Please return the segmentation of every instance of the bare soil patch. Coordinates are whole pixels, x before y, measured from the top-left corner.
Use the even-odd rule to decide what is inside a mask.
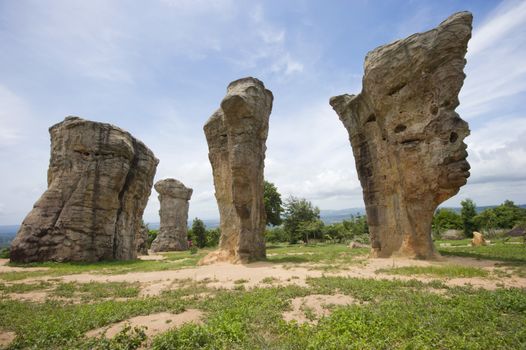
[[[142,255],[138,256],[138,259],[146,261],[156,261],[165,260],[166,258],[165,256],[158,254],[150,253],[152,254],[146,255]]]
[[[197,283],[210,288],[233,289],[242,285],[247,289],[258,287],[265,287],[295,285],[306,286],[307,277],[316,278],[324,276],[336,276],[358,278],[401,280],[409,280],[414,279],[424,282],[435,280],[440,280],[447,285],[452,286],[470,285],[474,287],[492,290],[501,287],[511,287],[526,288],[526,278],[514,276],[500,276],[461,278],[444,278],[419,275],[391,275],[377,272],[377,270],[408,266],[443,266],[449,264],[468,266],[486,269],[490,272],[497,268],[498,261],[482,260],[460,257],[445,257],[439,260],[432,261],[414,260],[405,258],[377,259],[364,260],[360,265],[352,264],[345,266],[345,270],[327,271],[314,270],[309,264],[302,265],[278,264],[267,262],[259,262],[248,264],[241,264],[219,263],[177,270],[142,272],[134,272],[117,275],[106,275],[87,273],[61,276],[63,282],[87,283],[92,282],[139,282],[141,286],[140,297],[158,295],[164,291],[187,287],[189,283]],[[25,279],[23,283],[54,280],[50,275]],[[244,283],[235,282],[243,279]],[[37,299],[42,297],[35,295]]]
[[[98,337],[103,335],[107,338],[112,338],[122,330],[128,324],[132,327],[146,327],[145,332],[149,339],[150,338],[158,334],[191,322],[196,323],[201,323],[201,319],[203,314],[200,310],[194,309],[189,309],[179,314],[175,314],[164,312],[154,314],[139,316],[104,327],[86,332],[86,337]]]
[[[298,324],[307,323],[316,324],[319,318],[330,315],[331,311],[330,306],[341,306],[354,304],[358,303],[355,299],[350,296],[341,294],[329,295],[316,294],[292,299],[292,310],[283,313],[283,319],[288,322],[295,320]]]
[[[9,331],[4,331],[0,330],[0,347],[5,348],[3,347],[7,347],[15,338],[17,333]]]
[[[8,272],[33,271],[42,271],[50,269],[47,267],[17,267],[7,266],[8,262],[9,264],[9,259],[0,259],[0,273]]]

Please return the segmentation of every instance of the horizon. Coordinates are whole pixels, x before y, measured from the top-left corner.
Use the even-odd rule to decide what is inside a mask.
[[[526,193],[515,189],[526,188],[526,118],[523,107],[526,94],[526,1],[478,2],[435,1],[422,3],[410,1],[384,1],[381,6],[367,1],[333,2],[330,7],[310,1],[238,3],[233,0],[202,1],[164,0],[146,3],[53,0],[43,3],[24,1],[0,2],[0,40],[3,50],[0,60],[0,160],[7,170],[0,173],[0,225],[19,225],[46,189],[50,147],[48,127],[71,115],[116,125],[146,144],[160,160],[155,181],[172,176],[194,190],[189,216],[212,220],[219,218],[203,125],[218,107],[230,81],[251,75],[261,80],[274,95],[265,163],[265,178],[276,185],[284,200],[290,195],[306,198],[324,211],[365,208],[347,132],[328,102],[331,96],[360,92],[365,54],[377,47],[419,32],[430,30],[456,11],[468,10],[474,14],[473,35],[468,46],[466,76],[457,113],[470,124],[471,134],[467,139],[471,176],[457,195],[443,203],[439,207],[458,207],[461,200],[471,197],[479,207],[498,205],[508,198],[517,204],[526,203]],[[153,188],[143,217],[145,222],[158,222],[159,201]]]

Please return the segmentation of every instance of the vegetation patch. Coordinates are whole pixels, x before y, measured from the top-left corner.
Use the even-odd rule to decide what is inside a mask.
[[[184,252],[177,252],[163,253],[166,259],[157,261],[153,260],[110,261],[91,263],[65,263],[51,262],[20,264],[10,263],[9,266],[24,267],[47,267],[47,270],[7,272],[0,273],[0,279],[7,281],[11,281],[44,276],[60,276],[83,273],[106,274],[122,274],[134,272],[144,272],[174,270],[196,266],[198,261],[208,253],[208,250],[201,250],[196,254],[192,254],[188,251]]]
[[[72,298],[78,296],[86,300],[106,298],[126,298],[137,297],[140,291],[139,283],[117,282],[107,282],[103,283],[99,282],[79,283],[72,282],[68,283],[63,283],[58,285],[51,294],[59,297]]]
[[[469,257],[479,259],[485,259],[519,263],[526,265],[526,245],[522,244],[507,244],[503,242],[499,242],[494,244],[486,246],[470,247],[472,246],[460,247],[437,247],[440,253],[445,256],[454,256]]]
[[[0,292],[9,293],[26,293],[35,291],[39,290],[43,290],[47,289],[51,287],[51,283],[42,281],[35,283],[20,283],[5,285],[7,284],[0,283]]]
[[[449,278],[474,277],[486,277],[490,274],[484,269],[467,266],[453,265],[446,265],[442,266],[410,266],[380,269],[376,270],[376,273],[382,273],[394,275],[422,275],[438,277]]]

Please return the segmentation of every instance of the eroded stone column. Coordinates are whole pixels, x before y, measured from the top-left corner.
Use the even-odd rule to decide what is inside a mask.
[[[34,206],[23,222],[11,246],[11,260],[18,262],[55,261],[75,261],[126,260],[136,258],[137,245],[136,238],[141,227],[141,220],[151,189],[158,161],[150,149],[127,132],[113,125],[85,120],[77,117],[67,117],[64,121],[53,126],[49,130],[51,137],[51,157],[48,172],[48,188]]]
[[[331,98],[330,103],[339,116],[349,133],[358,175],[362,186],[372,244],[372,255],[378,257],[397,255],[419,258],[432,258],[437,256],[431,237],[431,225],[433,214],[439,204],[456,194],[469,176],[465,138],[469,133],[468,124],[454,111],[459,104],[458,95],[464,80],[465,55],[472,28],[472,15],[466,11],[452,15],[432,31],[420,33],[378,48],[368,53],[365,62],[362,92],[357,95],[343,95]]]
[[[212,165],[216,197],[220,214],[221,237],[218,251],[212,253],[203,259],[201,263],[210,263],[215,261],[244,262],[265,258],[264,232],[266,220],[263,198],[263,174],[269,118],[272,109],[273,95],[258,79],[249,77],[237,80],[228,85],[227,94],[221,103],[221,107],[214,113],[204,126],[205,133],[209,148],[209,158]]]
[[[151,248],[153,252],[168,251],[182,251],[188,249],[188,230],[187,228],[189,204],[193,190],[184,186],[184,184],[175,179],[165,179],[157,182],[154,186],[155,190],[159,193],[160,209],[160,228],[157,237],[152,243]]]

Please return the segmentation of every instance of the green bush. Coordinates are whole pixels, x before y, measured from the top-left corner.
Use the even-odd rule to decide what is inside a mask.
[[[158,231],[159,230],[149,230],[148,233],[148,244],[147,242],[148,248],[150,248],[152,243],[155,239],[157,237]]]
[[[10,257],[10,252],[9,248],[1,248],[0,251],[0,258],[3,259],[9,259]]]
[[[215,247],[219,244],[220,236],[221,233],[219,228],[214,228],[216,229],[211,229],[206,231],[206,246],[209,247]]]

